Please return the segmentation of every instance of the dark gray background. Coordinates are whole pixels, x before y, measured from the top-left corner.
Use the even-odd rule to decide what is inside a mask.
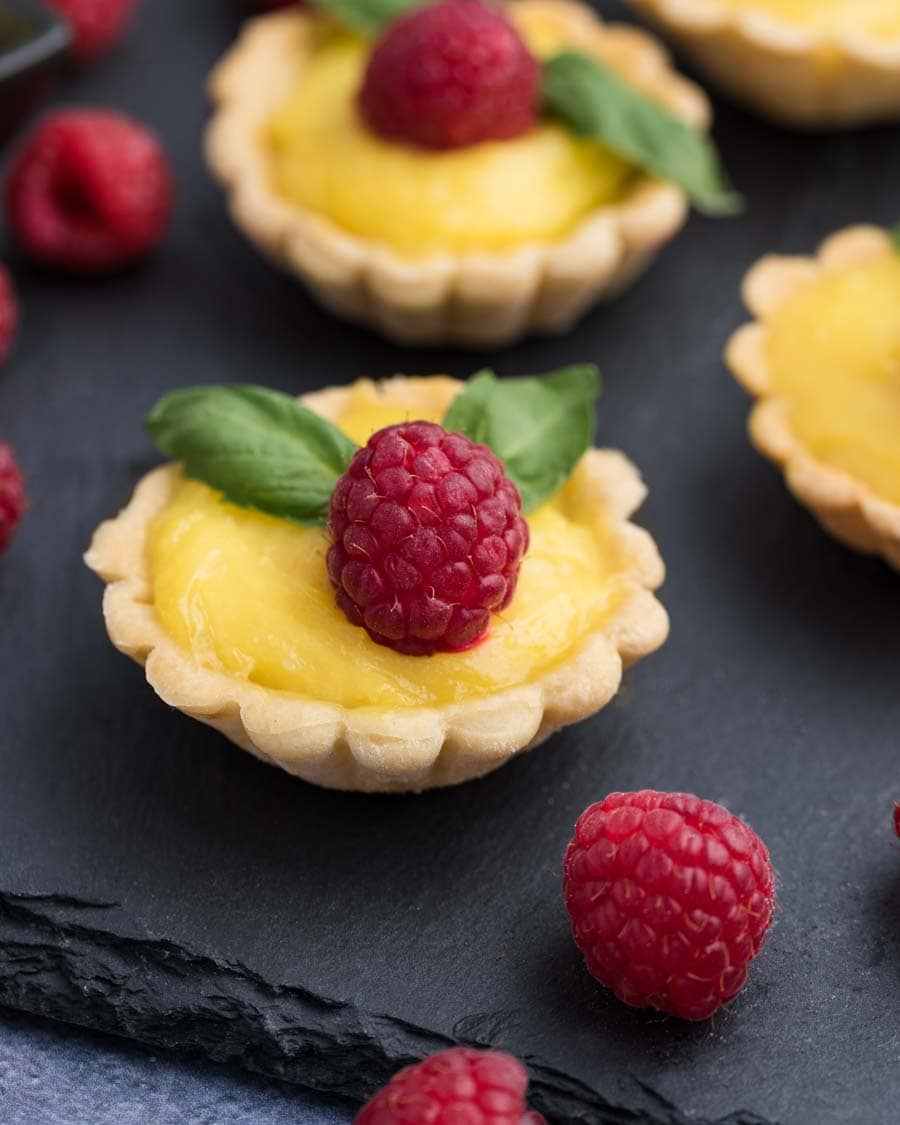
[[[455,1037],[502,1046],[529,1058],[537,1103],[562,1121],[718,1119],[741,1109],[771,1121],[852,1125],[894,1121],[900,1088],[900,856],[889,835],[891,802],[900,792],[897,763],[900,579],[886,567],[836,546],[790,498],[777,473],[751,450],[744,434],[747,400],[724,372],[719,353],[743,315],[737,293],[743,271],[764,250],[809,251],[822,236],[854,220],[894,223],[900,210],[900,130],[880,129],[830,139],[789,136],[722,104],[716,130],[727,162],[751,206],[738,221],[694,220],[642,283],[614,306],[596,311],[565,339],[533,341],[499,355],[400,350],[318,312],[294,283],[269,269],[231,226],[200,159],[204,76],[237,28],[238,6],[230,0],[148,2],[128,49],[60,92],[64,100],[117,105],[158,128],[179,173],[179,210],[167,244],[148,267],[109,281],[78,285],[34,272],[13,257],[26,314],[20,351],[0,377],[0,435],[15,445],[29,478],[33,509],[0,569],[0,1000],[231,1060],[360,1097],[402,1061]],[[124,504],[137,477],[157,460],[140,423],[161,393],[189,383],[242,379],[293,391],[401,370],[466,375],[488,360],[504,373],[531,372],[590,358],[605,372],[598,440],[625,450],[643,470],[652,493],[640,517],[657,538],[670,571],[662,597],[673,619],[667,647],[632,671],[615,705],[484,781],[413,799],[323,793],[264,766],[155,700],[137,668],[111,650],[99,616],[100,586],[79,561],[95,524]],[[560,893],[560,856],[578,812],[610,790],[643,787],[695,790],[745,815],[767,841],[781,879],[779,916],[745,993],[713,1022],[694,1027],[622,1007],[589,979],[570,940]]]

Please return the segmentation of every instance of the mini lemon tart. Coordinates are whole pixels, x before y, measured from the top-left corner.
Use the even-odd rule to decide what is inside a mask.
[[[663,580],[663,566],[650,534],[628,521],[646,493],[636,469],[618,452],[588,447],[565,484],[529,515],[531,541],[512,602],[497,614],[488,637],[475,647],[415,657],[374,642],[336,606],[325,564],[328,541],[321,528],[300,526],[231,504],[171,463],[143,478],[124,512],[98,529],[85,561],[107,583],[103,611],[114,646],[145,666],[147,680],[166,703],[219,730],[239,746],[301,778],[326,787],[366,791],[415,791],[475,779],[605,705],[618,689],[623,668],[657,648],[667,636],[668,618],[652,592]],[[396,377],[378,385],[366,380],[306,396],[302,402],[359,442],[386,425],[414,418],[439,420],[464,386],[453,379]]]
[[[761,113],[787,125],[803,128],[829,128],[900,119],[900,8],[894,0],[626,0],[647,21],[671,38],[713,82]]]
[[[468,345],[500,345],[528,332],[563,332],[592,304],[620,293],[684,223],[689,201],[681,188],[647,174],[596,141],[583,139],[555,120],[543,119],[526,135],[447,151],[430,151],[386,140],[365,127],[354,100],[365,70],[368,45],[313,11],[293,8],[251,20],[237,43],[216,67],[209,86],[216,109],[207,134],[207,163],[227,189],[233,220],[270,258],[300,276],[325,307],[405,343],[446,342]],[[520,0],[504,10],[536,58],[546,58],[568,47],[600,60],[650,101],[699,134],[708,128],[710,113],[704,93],[671,70],[663,50],[646,34],[629,27],[603,24],[586,6],[562,0]]]
[[[728,345],[726,359],[734,375],[758,401],[751,415],[750,434],[759,450],[783,468],[790,490],[813,512],[828,532],[858,550],[879,556],[900,569],[900,256],[889,235],[879,228],[858,225],[828,238],[814,258],[768,256],[751,269],[744,283],[744,299],[757,320],[739,329]]]

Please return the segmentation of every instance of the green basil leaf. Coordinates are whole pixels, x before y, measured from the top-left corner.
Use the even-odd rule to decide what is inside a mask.
[[[330,15],[349,28],[366,33],[376,32],[402,12],[408,9],[422,4],[424,0],[315,0],[314,7]]]
[[[490,447],[504,463],[509,476],[520,489],[525,513],[533,511],[562,487],[593,440],[595,425],[595,404],[599,391],[599,373],[592,364],[569,366],[547,375],[499,379],[490,369],[475,374],[448,408],[442,424]]]
[[[327,521],[330,498],[338,477],[345,471],[357,446],[340,430],[290,396],[255,386],[232,385],[191,388],[169,394],[154,407],[145,424],[161,453],[183,463],[186,474],[220,491],[228,501],[306,525],[320,525]]]
[[[713,215],[735,214],[743,207],[742,197],[732,189],[722,168],[714,144],[704,133],[687,125],[599,61],[575,51],[566,51],[550,59],[544,66],[542,93],[546,109],[563,119],[578,135],[596,139],[646,172],[675,184],[683,190],[700,211]]]
[[[900,224],[897,224],[890,233],[891,240],[894,248],[897,253],[900,253]]]

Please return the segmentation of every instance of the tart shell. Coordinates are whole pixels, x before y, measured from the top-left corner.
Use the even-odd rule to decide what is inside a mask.
[[[765,116],[783,124],[802,129],[838,128],[900,118],[900,42],[884,42],[860,33],[824,33],[796,26],[758,8],[736,9],[715,0],[625,0],[631,8],[672,41],[713,83]]]
[[[165,703],[213,727],[243,749],[310,782],[335,789],[388,792],[417,791],[459,783],[489,773],[520,752],[541,743],[564,725],[583,719],[606,705],[618,689],[623,669],[661,646],[668,633],[668,617],[652,592],[663,582],[664,567],[651,536],[627,520],[646,496],[639,474],[621,452],[591,449],[577,468],[587,495],[608,520],[611,549],[628,561],[626,594],[605,628],[588,636],[578,650],[537,681],[460,704],[387,710],[373,707],[349,708],[268,688],[200,666],[166,631],[154,611],[147,544],[151,521],[167,504],[180,473],[176,465],[161,466],[144,477],[124,511],[98,528],[84,561],[105,581],[104,614],[109,637],[118,649],[145,667],[147,680]],[[304,397],[303,401],[326,417],[337,417],[349,391],[337,387]],[[417,381],[396,377],[380,385],[387,399],[409,405]],[[447,379],[443,382],[449,402],[463,384]]]
[[[420,259],[405,258],[386,245],[345,231],[325,216],[282,199],[272,188],[263,134],[272,114],[292,89],[304,60],[314,49],[321,18],[300,8],[290,8],[250,20],[236,44],[216,66],[209,83],[215,110],[206,135],[207,164],[227,190],[230,211],[237,226],[273,261],[299,276],[322,304],[342,317],[370,325],[398,342],[498,346],[531,332],[564,332],[593,303],[618,296],[645,268],[658,250],[678,232],[688,215],[688,202],[680,188],[641,177],[621,202],[597,208],[563,240],[548,244],[527,244],[505,253],[446,254]],[[702,129],[710,123],[709,103],[700,89],[675,73],[656,39],[632,27],[603,24],[587,7],[564,0],[518,0],[518,5],[545,10],[565,25],[570,45],[599,56],[687,122]]]
[[[758,450],[782,468],[790,490],[800,502],[810,509],[828,533],[860,552],[881,556],[893,567],[900,570],[900,507],[878,496],[868,485],[817,459],[791,429],[789,401],[776,392],[768,363],[766,318],[795,288],[827,272],[838,271],[883,255],[890,244],[889,236],[880,228],[856,225],[826,239],[815,258],[767,256],[754,266],[744,280],[743,299],[757,320],[738,329],[726,347],[726,362],[739,382],[757,399],[749,424],[751,439]]]

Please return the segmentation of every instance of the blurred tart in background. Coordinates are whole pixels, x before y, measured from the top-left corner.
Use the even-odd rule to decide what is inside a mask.
[[[857,550],[882,557],[900,570],[900,257],[900,241],[878,227],[856,226],[834,235],[821,246],[816,257],[766,256],[746,275],[743,298],[756,319],[733,335],[725,355],[733,374],[757,400],[750,419],[750,436],[759,450],[783,469],[789,488],[831,534]]]
[[[835,128],[900,119],[900,6],[893,0],[626,0],[629,6],[674,42],[714,84],[764,115],[789,126],[812,129]]]

